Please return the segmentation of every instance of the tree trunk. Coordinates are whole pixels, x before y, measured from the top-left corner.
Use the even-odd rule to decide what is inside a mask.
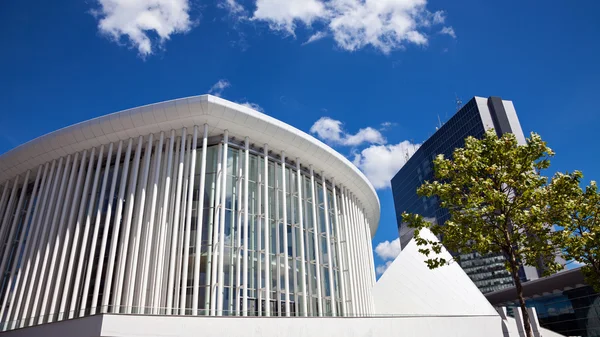
[[[511,269],[511,273],[517,292],[522,314],[522,318],[526,337],[534,337],[532,332],[530,323],[529,316],[523,295],[523,290],[520,278],[518,274],[518,266],[516,260],[514,256],[510,256],[509,261]]]

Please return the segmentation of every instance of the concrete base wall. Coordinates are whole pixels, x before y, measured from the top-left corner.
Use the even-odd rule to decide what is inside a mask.
[[[462,337],[503,337],[501,317],[497,316],[475,316],[461,317],[457,316],[435,317],[381,317],[359,318],[308,318],[204,317],[112,315],[108,314],[60,322],[2,333],[1,337],[27,337],[31,336],[66,337],[152,337],[176,336],[181,337],[203,336],[244,337],[313,337],[317,336],[340,337],[373,337],[388,336],[419,337],[435,336]]]

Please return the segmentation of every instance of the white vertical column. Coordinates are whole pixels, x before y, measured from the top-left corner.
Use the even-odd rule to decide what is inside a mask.
[[[137,194],[136,203],[133,213],[135,214],[135,222],[132,227],[131,231],[131,253],[124,256],[125,265],[123,283],[123,295],[126,313],[132,313],[133,299],[135,292],[135,282],[137,274],[139,251],[141,243],[140,240],[144,217],[145,204],[146,200],[148,179],[152,154],[153,140],[153,135],[150,133],[145,149],[141,180],[139,182],[139,188],[136,193]],[[144,139],[140,137],[140,144]],[[128,239],[126,244],[129,244],[130,240]],[[135,313],[140,313],[137,309]],[[129,239],[129,235],[125,236]]]
[[[181,199],[183,179],[185,154],[185,146],[187,135],[187,129],[183,127],[182,131],[177,174],[177,181],[176,194],[174,195],[175,201],[174,219],[172,224],[171,249],[169,268],[169,275],[167,293],[167,305],[166,307],[168,316],[172,314],[174,293],[175,289],[175,277],[176,255],[177,249],[178,229],[180,217]]]
[[[198,127],[194,126],[192,142],[191,156],[190,163],[188,191],[188,197],[186,213],[185,233],[185,237],[183,257],[182,279],[180,312],[181,315],[185,315],[186,304],[187,284],[188,278],[190,241],[192,214],[195,171],[197,142],[198,134]]]
[[[362,267],[360,261],[360,255],[358,250],[358,246],[354,229],[356,224],[356,221],[354,211],[354,205],[352,196],[349,192],[348,198],[349,212],[350,220],[349,225],[349,236],[351,244],[351,248],[353,252],[353,256],[355,264],[355,278],[357,290],[356,298],[357,304],[357,314],[362,315],[364,314],[363,299],[363,293],[364,291],[362,281]]]
[[[60,193],[57,205],[63,204],[62,211],[60,216],[60,220],[56,223],[58,212],[55,213],[52,223],[58,225],[50,262],[50,267],[47,271],[48,275],[48,279],[44,284],[45,288],[43,296],[41,298],[42,302],[38,319],[38,324],[43,323],[46,313],[48,313],[48,322],[53,320],[52,315],[56,313],[54,308],[56,305],[59,288],[62,281],[63,270],[65,265],[66,255],[71,238],[71,233],[78,207],[77,207],[82,186],[81,182],[85,168],[85,164],[87,156],[87,149],[81,157],[81,161],[77,175],[77,182],[73,185],[74,172],[77,167],[77,154],[73,162],[73,166],[64,202],[61,202]],[[54,237],[54,233],[51,229],[47,244],[51,245]],[[41,275],[42,279],[46,272],[45,265],[42,264]],[[33,309],[35,311],[37,306],[35,301]],[[62,239],[62,250],[60,249],[61,244]],[[58,268],[55,267],[58,261]],[[58,256],[59,249],[61,254]],[[36,316],[35,312],[32,316]],[[38,293],[35,297],[38,298]],[[67,212],[69,215],[67,219]],[[54,277],[55,281],[52,281]]]
[[[199,199],[197,210],[196,241],[195,239],[194,267],[193,284],[192,315],[198,315],[199,295],[199,288],[201,271],[200,273],[202,251],[201,246],[202,238],[204,207],[204,195],[206,175],[207,140],[208,136],[208,124],[204,124],[203,131],[200,174]]]
[[[225,130],[223,137],[222,169],[221,180],[222,185],[221,190],[220,214],[219,235],[219,247],[218,270],[218,284],[217,307],[217,316],[223,316],[224,289],[225,277],[223,269],[224,259],[225,226],[225,212],[227,192],[227,179],[228,145],[228,130]]]
[[[359,293],[359,313],[363,316],[365,313],[365,293],[364,274],[364,270],[362,258],[361,249],[359,238],[357,231],[358,221],[356,211],[356,207],[354,195],[350,194],[350,202],[352,219],[351,226],[351,236],[353,243],[357,265]]]
[[[262,196],[263,192],[262,187],[262,174],[260,171],[260,163],[257,159],[257,170],[258,174],[257,185],[257,220],[255,226],[257,230],[256,249],[257,255],[256,276],[257,284],[256,289],[258,300],[257,308],[258,316],[263,316],[262,307],[263,295],[262,258],[264,251],[262,247],[263,235],[262,237],[264,217],[262,206]]]
[[[315,270],[316,278],[316,284],[318,316],[323,316],[322,291],[321,287],[320,262],[320,253],[319,227],[317,211],[317,206],[318,200],[316,196],[315,188],[315,184],[314,171],[312,165],[310,165],[311,196],[312,198],[312,208],[313,228],[314,230],[313,235],[315,254],[315,260],[316,266]]]
[[[367,293],[367,282],[365,260],[365,243],[363,237],[361,233],[361,223],[359,211],[358,202],[355,196],[353,194],[353,200],[355,219],[355,224],[354,228],[355,236],[357,244],[357,249],[359,253],[358,257],[359,257],[360,268],[362,285],[363,289],[362,293],[363,307],[363,313],[364,315],[368,314]]]
[[[83,217],[85,213],[89,186],[94,165],[94,161],[96,152],[96,148],[93,148],[87,165],[86,176],[82,192],[74,199],[73,208],[78,205],[78,211],[75,223],[71,223],[69,228],[73,229],[73,241],[71,245],[68,244],[68,236],[65,236],[65,243],[61,257],[61,261],[65,256],[65,259],[70,247],[70,252],[68,260],[66,275],[64,281],[64,286],[61,287],[61,275],[59,275],[54,291],[53,301],[50,307],[49,313],[58,312],[58,320],[62,320],[65,316],[67,298],[73,277],[73,273],[75,258],[77,251]],[[55,317],[51,316],[48,321],[53,321]],[[60,297],[60,307],[58,300]],[[53,302],[55,297],[56,302]]]
[[[285,308],[285,316],[290,317],[291,313],[290,306],[289,274],[290,272],[289,268],[288,253],[288,241],[287,230],[288,226],[287,209],[287,200],[286,171],[285,154],[282,150],[281,157],[282,181],[282,205],[283,212],[282,216],[283,220],[283,240],[284,262],[284,280],[285,284],[284,288]],[[279,275],[277,275],[279,282]],[[296,273],[295,269],[293,272]]]
[[[374,286],[376,283],[375,265],[373,252],[372,241],[373,237],[372,239],[370,228],[370,223],[369,223],[366,211],[364,213],[367,233],[368,237],[369,250],[370,254],[371,270],[371,284]]]
[[[182,283],[182,269],[185,231],[185,219],[187,203],[187,192],[189,184],[189,178],[191,150],[191,135],[188,135],[186,139],[184,168],[181,198],[181,204],[178,222],[178,240],[176,258],[175,286],[174,295],[173,310],[174,314],[178,314],[181,309],[180,302],[180,291]]]
[[[144,307],[139,307],[140,301],[136,301],[134,297],[142,291],[137,281],[139,275],[144,273],[144,260],[147,256],[142,252],[143,255],[140,263],[140,256],[139,252],[148,246],[145,241],[143,236],[148,226],[144,226],[144,220],[148,220],[148,213],[150,207],[146,207],[146,201],[151,192],[151,188],[148,184],[149,179],[154,179],[156,174],[155,168],[161,164],[156,160],[161,150],[157,147],[154,154],[155,166],[151,166],[154,141],[153,134],[149,134],[144,153],[141,178],[139,182],[139,186],[136,192],[137,197],[134,212],[134,217],[135,221],[133,224],[130,243],[132,251],[127,258],[127,269],[128,273],[124,279],[124,292],[125,312],[130,313],[144,313]],[[149,178],[151,173],[153,178]]]
[[[359,212],[360,216],[362,236],[363,238],[364,253],[365,277],[366,277],[365,281],[367,288],[367,294],[366,292],[368,313],[371,314],[373,313],[372,308],[373,303],[371,294],[372,286],[372,269],[370,261],[369,243],[370,239],[369,240],[370,235],[367,234],[368,228],[365,219],[364,206],[360,204]]]
[[[301,315],[307,318],[308,314],[308,303],[309,299],[306,282],[306,272],[305,250],[304,229],[303,212],[302,181],[303,181],[301,171],[300,159],[296,157],[297,190],[298,203],[297,216],[300,235],[299,239],[300,251],[300,266],[301,292],[303,297]],[[298,294],[296,294],[296,298],[298,298]]]
[[[374,264],[373,257],[372,244],[371,239],[370,230],[366,216],[366,212],[364,208],[361,208],[361,213],[366,242],[366,246],[365,248],[367,251],[366,257],[368,261],[367,268],[369,291],[369,302],[370,312],[372,315],[375,311],[373,298],[372,294],[372,290],[375,283]]]
[[[10,181],[8,179],[4,184],[2,196],[0,198],[0,219],[2,219],[5,210],[7,205],[6,206],[8,194],[8,186],[10,185]]]
[[[153,237],[155,229],[161,226],[155,226],[155,222],[157,198],[159,197],[159,187],[161,174],[161,170],[164,136],[164,132],[161,131],[159,141],[155,150],[155,162],[153,170],[153,178],[151,194],[151,200],[149,218],[147,222],[147,236],[145,242],[144,251],[142,256],[143,260],[141,272],[141,283],[139,291],[139,306],[143,313],[147,313],[146,309],[147,291],[148,283],[151,276],[150,270],[152,255],[152,249],[157,249],[157,247],[152,247],[155,242]],[[152,301],[150,301],[150,305],[152,305]]]
[[[113,230],[111,244],[109,251],[109,257],[106,271],[105,284],[100,312],[107,313],[112,280],[114,259],[120,222],[120,218],[123,202],[124,187],[126,183],[127,169],[129,165],[129,160],[132,142],[130,138],[124,161],[124,164],[119,193],[117,198],[116,205],[115,221],[113,223]],[[98,299],[104,261],[104,256],[108,239],[114,194],[118,177],[123,140],[122,139],[119,143],[115,159],[115,163],[109,195],[103,233],[96,274],[91,305],[91,314],[95,314],[98,310],[100,303]],[[101,216],[100,209],[97,217]],[[110,166],[107,166],[107,171],[110,170]]]
[[[14,213],[13,220],[10,226],[10,230],[4,247],[4,251],[1,263],[0,264],[0,283],[6,271],[5,270],[8,259],[10,251],[14,241],[15,231],[16,231],[18,222],[21,216],[21,210],[23,205],[27,190],[27,186],[29,178],[31,172],[29,169],[26,173],[21,190],[21,192]],[[15,193],[18,188],[18,184],[14,189]],[[6,215],[9,217],[12,212],[8,212]],[[23,222],[23,226],[25,226],[27,222]],[[16,183],[18,179],[16,177],[15,181]],[[11,287],[8,285],[7,289]],[[15,261],[15,265],[18,263]],[[25,230],[23,228],[23,233]]]
[[[244,207],[243,212],[244,217],[243,220],[243,231],[244,235],[243,240],[243,283],[242,287],[243,291],[242,298],[242,308],[243,316],[248,316],[248,251],[249,247],[248,242],[248,223],[249,219],[248,215],[249,209],[248,205],[249,197],[249,138],[245,136],[244,165],[244,171],[243,175],[244,179],[244,199],[243,203]]]
[[[334,268],[333,257],[333,243],[331,239],[331,221],[329,217],[329,209],[327,188],[326,183],[325,174],[322,170],[321,175],[322,181],[322,185],[325,219],[326,236],[327,246],[327,263],[329,266],[328,270],[329,280],[329,284],[331,300],[331,309],[333,317],[337,316],[337,306],[335,294],[335,284],[333,268]],[[331,188],[335,189],[334,184]]]
[[[47,283],[43,281],[46,274],[46,270],[47,254],[45,254],[40,276],[41,278],[40,286],[36,294],[32,314],[32,318],[37,318],[40,325],[46,317],[47,304],[51,297],[50,291],[53,284],[51,279],[56,278],[54,285],[60,284],[60,279],[62,276],[65,260],[65,256],[61,253],[59,261],[59,269],[55,268],[57,261],[57,256],[61,245],[62,233],[65,233],[63,247],[67,246],[70,239],[70,233],[69,226],[74,220],[77,201],[79,197],[78,191],[81,186],[81,182],[85,168],[85,160],[87,156],[87,151],[84,151],[79,166],[76,183],[74,185],[74,174],[77,167],[77,153],[74,160],[64,203],[62,201],[61,194],[59,191],[59,199],[56,205],[63,204],[59,223],[56,222],[58,212],[57,208],[50,233],[48,237],[48,244],[46,252],[49,252],[52,246],[52,255],[50,261],[50,267],[47,269],[48,277]],[[41,298],[42,301],[39,316],[37,317],[37,304],[40,298],[40,291],[43,286],[46,287],[43,295]],[[64,218],[69,210],[69,215],[68,220]],[[58,231],[53,230],[57,224]],[[56,240],[53,239],[56,233]],[[73,198],[71,200],[71,194],[73,194]],[[49,314],[54,314],[54,312],[49,312]]]
[[[34,222],[29,220],[38,192],[38,186],[40,186],[40,179],[42,175],[42,167],[41,164],[38,168],[31,197],[29,199],[27,210],[21,226],[21,230],[13,259],[13,263],[9,277],[6,282],[6,287],[3,301],[0,310],[0,321],[8,322],[8,317],[3,321],[4,314],[9,296],[11,297],[10,307],[12,307],[12,302],[18,289],[21,266],[23,262],[19,263],[19,261],[23,261],[27,258],[27,248],[29,241],[33,240],[32,235],[34,228]],[[26,177],[22,190],[22,195],[27,192],[27,184],[28,180]],[[17,208],[15,219],[17,219],[22,206]],[[26,233],[28,233],[26,248],[23,248]],[[16,279],[14,279],[17,268],[19,269]],[[4,326],[0,326],[0,331],[4,330]],[[13,227],[16,227],[15,221],[13,221]],[[9,240],[6,245],[9,246],[11,242]],[[21,251],[23,255],[19,257]]]
[[[113,229],[109,253],[109,258],[106,271],[105,284],[103,292],[101,311],[103,313],[107,313],[110,305],[111,305],[111,312],[118,312],[120,304],[115,302],[115,298],[117,292],[115,288],[118,286],[118,276],[119,260],[116,260],[118,247],[120,230],[122,219],[122,214],[125,203],[125,196],[129,170],[133,140],[134,139],[130,138],[128,144],[125,156],[123,169],[121,177],[119,191],[116,206],[116,212],[113,224]],[[114,281],[113,278],[113,274],[116,268],[117,270]],[[117,284],[113,288],[112,286],[113,281]],[[112,296],[112,302],[110,300]]]
[[[272,205],[274,214],[274,229],[275,233],[273,233],[274,245],[274,250],[273,255],[275,256],[274,265],[275,270],[270,275],[274,275],[275,281],[275,309],[276,311],[275,316],[281,316],[282,312],[282,305],[281,296],[282,292],[281,283],[281,260],[282,252],[280,251],[281,245],[281,227],[280,223],[281,215],[279,211],[280,201],[278,196],[280,188],[280,182],[277,174],[279,165],[274,162],[273,169],[273,184],[274,182],[273,191],[273,197],[272,201],[275,205]]]
[[[271,229],[269,215],[269,205],[268,186],[269,182],[268,169],[268,144],[264,144],[264,194],[264,230],[265,252],[265,262],[264,266],[265,270],[265,316],[270,316],[270,288],[272,280],[271,279],[272,277],[270,269],[271,264],[270,251],[270,235]]]
[[[338,284],[340,288],[340,294],[342,305],[341,307],[342,311],[341,316],[348,316],[347,305],[346,291],[344,279],[344,267],[345,263],[342,253],[341,244],[342,246],[342,237],[340,229],[340,220],[338,204],[337,199],[337,194],[335,182],[333,176],[331,180],[332,186],[333,203],[334,211],[334,217],[335,225],[334,225],[336,236],[337,243],[336,248],[337,261],[338,269]]]
[[[100,190],[100,194],[96,211],[94,227],[90,249],[90,256],[88,261],[82,294],[82,303],[81,303],[79,316],[82,317],[85,313],[87,309],[88,293],[91,281],[93,267],[95,260],[95,254],[100,226],[101,219],[109,173],[111,165],[113,149],[113,142],[109,145],[102,183]],[[100,254],[98,258],[98,271],[101,273],[104,257],[106,240],[105,240],[107,233],[103,237]],[[110,215],[112,207],[112,199],[113,195],[110,195],[107,210],[107,216],[110,220]],[[96,305],[95,301],[91,301],[91,314],[94,314],[96,310]],[[117,156],[117,162],[114,167],[118,168],[118,164],[120,152],[120,146],[119,148],[119,153]],[[114,193],[114,188],[111,189]],[[107,229],[108,225],[104,228]]]
[[[62,164],[64,160],[60,157],[56,171],[54,171],[56,160],[53,161],[49,177],[48,187],[44,194],[44,198],[37,227],[41,228],[41,233],[39,237],[39,245],[33,245],[39,248],[35,250],[35,258],[34,263],[31,269],[32,273],[25,297],[25,301],[23,305],[23,311],[21,316],[19,316],[19,309],[15,313],[15,319],[21,318],[20,326],[24,326],[24,318],[29,318],[30,308],[30,302],[33,291],[40,285],[36,278],[39,264],[43,250],[47,250],[46,243],[46,234],[48,230],[47,222],[52,212],[50,211],[46,212],[46,204],[50,208],[52,206],[59,182],[60,182],[62,176],[65,181],[68,173],[68,168],[63,169]],[[48,205],[46,202],[46,197],[51,196]],[[67,167],[70,162],[70,156],[67,156]],[[51,182],[52,184],[52,191],[49,195],[50,187]],[[20,299],[18,303],[18,308],[21,308]]]
[[[283,282],[285,282],[285,288],[284,286],[285,296],[285,314],[288,318],[291,315],[290,310],[290,273],[288,257],[288,243],[287,230],[288,226],[287,213],[287,188],[285,178],[285,152],[281,151],[281,184],[282,196],[281,201],[283,204],[283,262],[284,275],[283,273]],[[278,280],[279,282],[279,275],[277,275]],[[292,272],[296,273],[296,269]]]
[[[356,316],[357,313],[356,286],[354,271],[356,266],[355,264],[350,238],[350,219],[348,206],[347,201],[346,189],[343,186],[341,191],[342,213],[342,217],[344,221],[342,230],[345,249],[345,259],[347,262],[348,283],[350,291],[351,307],[352,316]]]
[[[309,310],[308,315],[312,317],[316,316],[318,311],[315,307],[316,305],[316,289],[313,288],[316,286],[316,275],[313,275],[314,273],[312,266],[312,259],[314,256],[314,235],[311,235],[310,229],[307,222],[306,232],[304,233],[307,252],[307,282],[308,280],[307,296],[309,300]],[[306,219],[311,219],[312,223],[312,207],[309,206],[309,202],[311,194],[310,177],[310,170],[309,175],[303,183],[304,191],[306,197],[304,201],[304,206]],[[313,247],[311,252],[311,243]],[[314,294],[315,298],[312,298]],[[307,179],[308,185],[306,182]]]
[[[166,165],[164,183],[162,193],[162,204],[158,235],[158,246],[155,258],[156,271],[154,275],[152,301],[152,305],[154,309],[153,314],[158,314],[162,313],[161,306],[161,292],[163,288],[162,283],[163,281],[166,252],[167,232],[167,226],[170,225],[169,216],[169,199],[172,187],[171,186],[173,170],[172,166],[175,138],[175,131],[171,130],[166,150],[165,148],[166,161]]]
[[[143,141],[143,136],[138,136],[136,151],[134,157],[132,171],[127,192],[128,196],[125,204],[126,208],[126,212],[123,221],[123,235],[119,241],[119,251],[116,280],[115,285],[113,303],[113,312],[118,313],[122,313],[126,312],[126,308],[123,307],[122,297],[123,291],[123,285],[126,277],[127,269],[127,261],[129,248],[130,244],[131,226],[133,215],[137,201],[136,199],[138,176],[142,149]]]
[[[154,229],[154,242],[152,246],[149,265],[147,267],[149,272],[148,279],[146,306],[150,309],[150,314],[157,314],[161,304],[154,301],[156,295],[160,298],[161,289],[159,287],[159,274],[162,278],[162,274],[159,270],[159,259],[164,259],[164,252],[161,251],[161,231],[163,230],[162,223],[163,223],[164,201],[170,192],[169,190],[165,189],[166,178],[172,174],[167,170],[168,160],[168,152],[170,141],[168,134],[163,142],[166,142],[163,150],[161,150],[162,156],[158,191],[159,195],[157,201]]]
[[[241,149],[238,154],[238,172],[237,176],[236,199],[237,212],[236,219],[237,219],[235,228],[236,232],[236,243],[234,249],[236,253],[236,262],[235,266],[236,274],[235,301],[235,316],[241,316],[241,302],[242,298],[241,289],[242,259],[242,252],[243,248],[242,243],[242,224],[243,210],[242,197],[243,199],[242,190],[242,180],[245,179],[240,163],[241,159]],[[233,264],[229,267],[232,268]]]
[[[218,150],[217,167],[215,181],[215,192],[213,212],[213,221],[211,222],[212,230],[212,243],[210,249],[207,267],[210,267],[211,273],[210,277],[211,281],[210,286],[210,316],[216,316],[217,312],[218,273],[218,258],[217,253],[219,250],[219,240],[220,208],[224,206],[221,203],[221,193],[225,193],[225,191],[221,191],[222,179],[225,179],[225,170],[222,165],[223,159],[223,148],[224,144],[218,144]]]
[[[148,289],[149,277],[152,278],[152,271],[156,268],[152,264],[153,255],[156,251],[156,237],[155,232],[159,229],[154,223],[159,221],[160,211],[157,211],[156,205],[161,203],[160,198],[161,183],[160,183],[166,162],[162,158],[162,153],[163,149],[160,140],[153,143],[154,149],[151,160],[146,199],[146,206],[144,212],[144,219],[140,240],[137,277],[134,279],[135,285],[133,307],[140,308],[137,312],[145,314],[151,314],[153,309],[151,301],[152,295],[152,290]],[[162,136],[164,141],[164,131],[158,134]]]
[[[176,143],[175,157],[175,162],[173,166],[173,177],[174,177],[172,185],[171,193],[173,197],[170,202],[169,219],[169,224],[167,227],[167,243],[172,241],[172,245],[168,247],[169,252],[165,254],[165,265],[169,267],[169,272],[165,272],[165,277],[163,281],[164,284],[168,285],[169,283],[170,272],[171,268],[176,268],[175,264],[171,265],[171,249],[174,249],[174,255],[177,250],[178,239],[177,235],[173,239],[174,229],[177,224],[174,211],[175,207],[176,195],[178,178],[179,162],[179,158],[181,150],[181,137],[178,137]],[[167,311],[167,302],[170,290],[167,286],[162,297],[162,299],[165,313]],[[174,306],[174,296],[172,296],[171,305]],[[172,277],[176,277],[174,273]],[[175,280],[173,280],[173,284],[175,284]]]
[[[28,237],[26,241],[23,258],[18,270],[13,293],[9,302],[9,306],[5,321],[6,323],[5,328],[12,328],[13,320],[17,317],[20,310],[24,292],[28,284],[33,284],[28,278],[31,266],[34,250],[39,250],[37,243],[40,230],[39,219],[43,217],[39,211],[45,204],[47,195],[51,185],[52,175],[54,168],[55,160],[48,176],[49,163],[45,164],[38,194],[34,194],[30,201],[35,202],[35,206],[31,222],[31,228],[28,233]],[[13,316],[13,309],[15,309],[15,315]]]
[[[2,244],[5,240],[4,235],[8,231],[9,227],[8,223],[9,223],[12,213],[12,208],[15,202],[17,192],[18,188],[19,176],[17,176],[14,181],[7,207],[5,208],[5,212],[2,220],[2,224],[0,228],[0,248],[2,248]],[[8,180],[7,182],[6,184],[8,184]]]
[[[62,198],[64,190],[67,185],[67,176],[69,179],[69,186],[67,194],[67,202],[70,196],[70,192],[71,188],[77,168],[78,153],[76,152],[72,167],[70,167],[71,157],[67,156],[66,164],[63,169],[61,157],[54,181],[50,198],[44,218],[40,224],[44,229],[40,241],[40,248],[37,252],[36,258],[34,265],[31,284],[26,297],[22,318],[31,318],[27,324],[33,324],[33,321],[37,314],[40,293],[44,285],[50,286],[52,274],[47,281],[45,280],[47,263],[50,252],[53,248],[53,239],[56,234],[58,217],[62,207],[63,218],[67,209],[66,202],[63,203]],[[33,289],[35,290],[31,311],[29,306]],[[38,268],[43,247],[42,266]],[[39,278],[36,282],[36,276],[39,270]],[[60,187],[57,191],[58,183],[60,181]],[[22,321],[20,327],[26,323]]]
[[[371,288],[370,265],[368,260],[369,256],[368,247],[368,241],[365,234],[365,229],[366,225],[364,222],[364,218],[362,210],[362,205],[360,204],[357,198],[357,208],[359,237],[361,238],[362,257],[363,263],[363,268],[365,288],[365,308],[367,314],[371,314]]]
[[[79,297],[79,287],[83,271],[83,263],[86,256],[86,252],[89,232],[93,210],[96,205],[96,201],[97,187],[101,169],[102,169],[102,161],[104,153],[104,144],[100,147],[95,174],[93,179],[91,195],[88,205],[81,245],[81,247],[76,270],[74,283],[69,310],[68,318],[73,318],[75,314],[75,309],[77,301]],[[90,248],[90,254],[89,261],[93,260],[95,246],[95,242]],[[81,293],[82,302],[85,302],[87,298],[87,291]],[[63,301],[66,302],[68,291],[63,295]],[[93,165],[94,153],[90,158],[90,165]],[[73,246],[72,253],[76,250],[77,246],[75,243]],[[85,202],[81,204],[84,206]]]
[[[56,207],[62,204],[62,211],[60,214],[60,220],[57,222],[59,212],[56,208],[52,222],[52,227],[47,242],[48,246],[46,252],[49,253],[52,246],[52,255],[50,258],[50,267],[46,270],[47,254],[45,254],[40,276],[41,285],[36,293],[34,304],[32,311],[32,318],[38,318],[37,323],[42,324],[48,309],[51,315],[55,313],[52,309],[52,304],[48,307],[48,301],[52,299],[51,292],[53,284],[56,288],[60,283],[63,271],[65,260],[61,250],[61,255],[57,262],[57,256],[61,246],[61,239],[64,239],[63,251],[69,243],[71,232],[69,226],[74,219],[76,206],[79,196],[78,190],[80,189],[81,181],[85,167],[85,161],[88,153],[84,150],[79,167],[76,184],[73,178],[77,168],[78,157],[76,153],[73,163],[65,198],[63,203],[62,196],[62,188],[59,192]],[[40,309],[39,317],[37,317],[38,302],[40,298],[41,287],[45,287]],[[45,282],[43,281],[46,274],[48,278]],[[67,213],[70,213],[67,221]],[[55,267],[58,261],[59,267]],[[73,198],[71,200],[71,194],[73,194]],[[52,318],[48,317],[48,321]]]

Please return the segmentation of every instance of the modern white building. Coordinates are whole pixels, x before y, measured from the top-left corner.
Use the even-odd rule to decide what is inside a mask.
[[[498,314],[459,266],[433,272],[427,269],[414,244],[405,249],[376,284],[371,240],[378,227],[380,208],[376,193],[363,174],[343,156],[306,133],[252,109],[213,96],[203,95],[130,109],[77,124],[30,141],[0,156],[0,336],[35,336],[80,337],[117,336],[254,336],[259,337],[370,336],[383,335],[481,337],[519,336],[506,327],[509,319]]]
[[[205,94],[126,110],[70,126],[30,141],[0,156],[0,317],[2,331],[102,313],[209,316],[365,316],[375,312],[370,290],[375,282],[371,240],[379,222],[379,202],[374,189],[362,173],[344,157],[311,136],[280,121],[246,107]]]

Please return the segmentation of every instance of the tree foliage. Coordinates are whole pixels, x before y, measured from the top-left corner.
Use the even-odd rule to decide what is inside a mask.
[[[581,189],[581,180],[583,176],[580,172],[576,171],[568,175],[560,173],[554,176],[550,185],[552,217],[551,221],[561,226],[562,230],[558,232],[554,239],[555,244],[562,249],[565,259],[579,262],[583,264],[581,268],[587,283],[600,292],[600,193],[594,180],[585,189]]]
[[[449,262],[435,256],[439,251],[441,244],[454,253],[502,254],[509,260],[535,266],[544,263],[549,274],[562,267],[554,261],[556,250],[551,240],[553,235],[552,227],[547,224],[548,179],[540,174],[541,170],[548,168],[550,164],[549,158],[554,154],[539,135],[532,133],[525,145],[519,146],[514,134],[506,134],[499,138],[492,129],[480,140],[472,137],[466,138],[464,148],[459,148],[454,151],[452,160],[440,155],[434,160],[436,180],[424,183],[416,192],[421,196],[438,198],[442,207],[448,209],[451,218],[444,224],[431,224],[418,214],[403,214],[403,220],[410,227],[415,228],[415,238],[420,246],[430,245],[431,249],[425,248],[420,251],[429,257],[427,261],[430,268],[436,268]],[[418,237],[418,230],[426,226],[437,236],[443,239],[439,242],[426,242]]]
[[[435,180],[425,182],[416,192],[421,196],[438,198],[441,206],[449,211],[450,219],[443,224],[430,223],[420,215],[403,213],[402,218],[408,226],[415,229],[415,239],[420,251],[428,257],[427,263],[430,268],[437,268],[449,262],[437,255],[443,246],[455,254],[477,253],[482,255],[491,254],[502,254],[506,259],[506,268],[510,273],[516,286],[523,313],[527,335],[531,336],[528,314],[525,308],[519,272],[519,265],[543,266],[546,273],[556,272],[561,266],[555,260],[556,251],[553,241],[554,231],[548,223],[549,209],[548,205],[549,189],[548,178],[540,173],[550,166],[550,158],[555,154],[537,134],[533,133],[521,146],[514,135],[508,133],[499,138],[492,129],[480,139],[470,137],[465,140],[465,146],[454,151],[452,160],[440,155],[434,160]],[[421,228],[429,228],[441,241],[437,242],[418,237]]]

